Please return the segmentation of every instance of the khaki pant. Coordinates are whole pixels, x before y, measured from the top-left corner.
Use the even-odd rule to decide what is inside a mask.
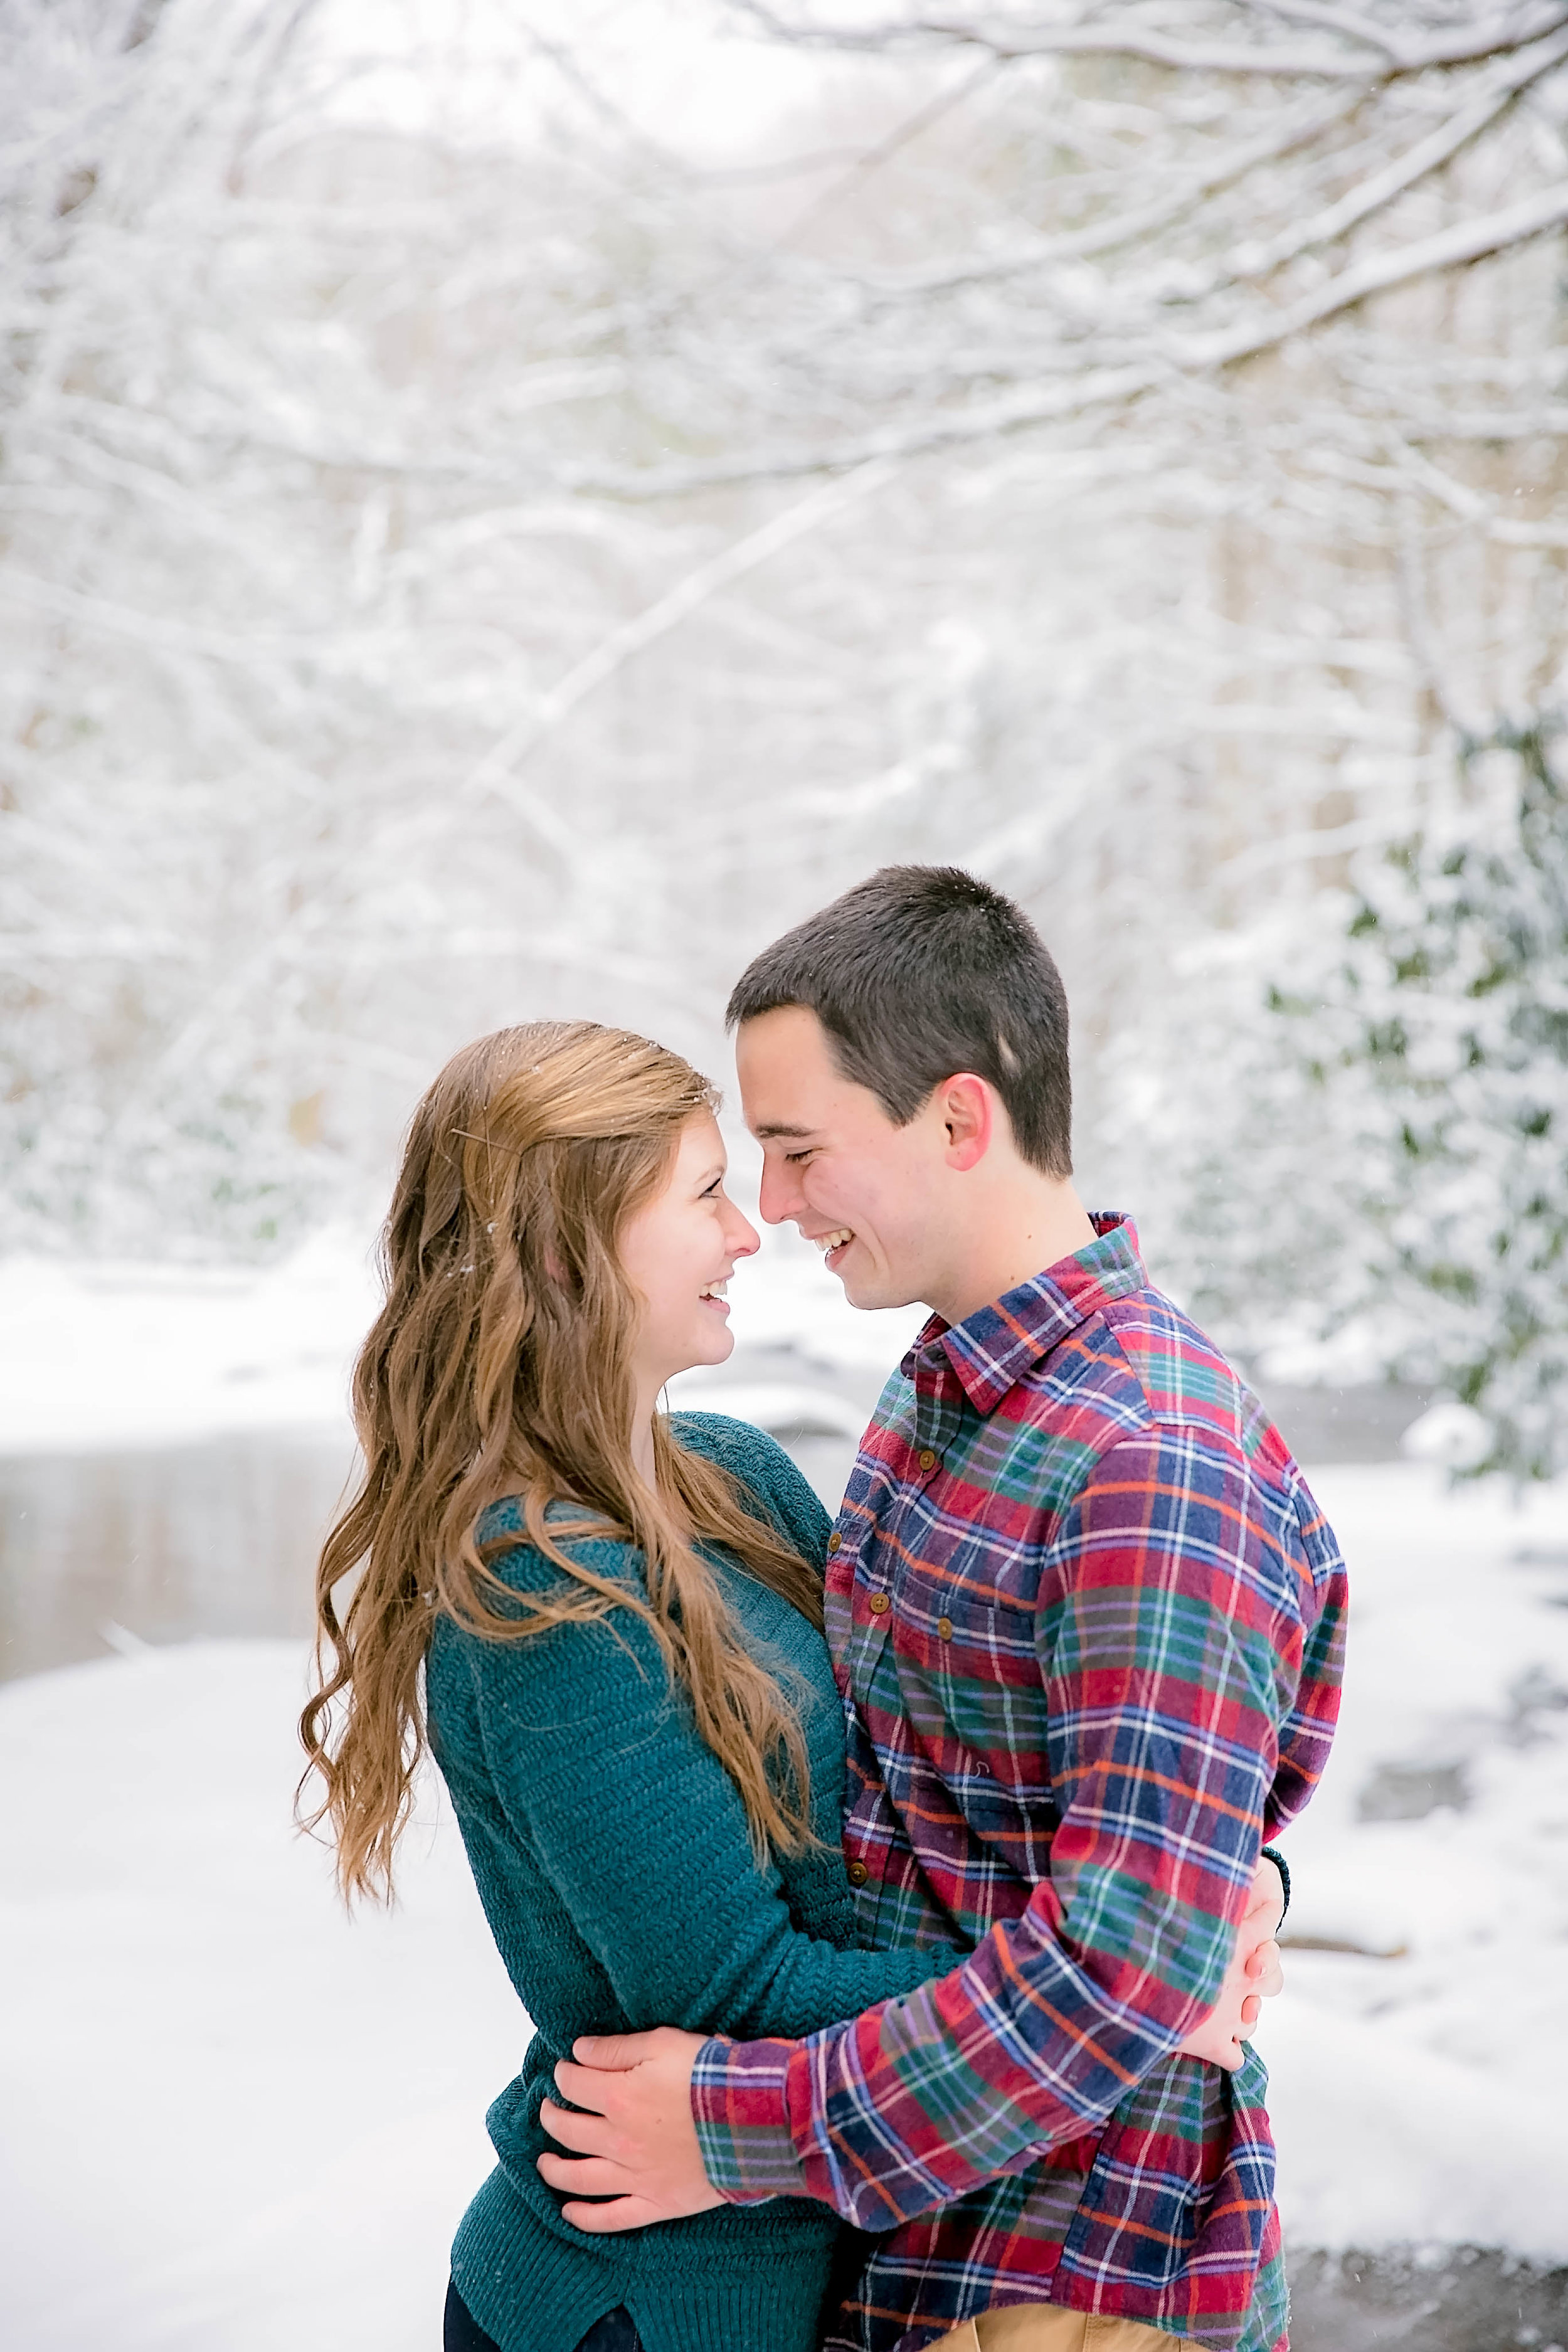
[[[1170,2334],[1111,2316],[1092,2315],[1034,2304],[990,2310],[967,2322],[942,2339],[956,2352],[1171,2352],[1174,2340]]]

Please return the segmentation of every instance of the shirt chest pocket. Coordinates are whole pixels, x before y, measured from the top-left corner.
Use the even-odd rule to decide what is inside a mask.
[[[1035,1643],[1035,1612],[990,1598],[977,1599],[941,1576],[916,1570],[902,1580],[897,1600],[899,1663],[907,1717],[918,1738],[933,1753],[956,1742],[979,1764],[997,1794],[1031,1807],[1049,1799],[1047,1705]]]

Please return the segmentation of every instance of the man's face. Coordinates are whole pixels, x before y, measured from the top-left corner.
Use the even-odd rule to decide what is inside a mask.
[[[826,1246],[826,1264],[841,1280],[850,1304],[868,1310],[929,1299],[941,1247],[943,1196],[939,1181],[947,1133],[929,1107],[905,1127],[896,1126],[873,1091],[847,1078],[836,1065],[826,1032],[813,1012],[787,1006],[743,1023],[737,1036],[737,1065],[746,1123],[763,1149],[761,1213],[769,1223],[795,1222],[805,1236]]]

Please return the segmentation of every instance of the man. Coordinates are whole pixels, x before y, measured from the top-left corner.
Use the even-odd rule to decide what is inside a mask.
[[[1223,1984],[1268,1833],[1300,1810],[1321,1771],[1337,1709],[1345,1591],[1338,1549],[1280,1438],[1213,1345],[1149,1283],[1125,1218],[1087,1214],[1072,1188],[1067,1006],[1055,964],[1018,908],[964,873],[886,868],[763,953],[730,1002],[746,1121],[764,1149],[762,1211],[817,1240],[857,1307],[926,1301],[933,1317],[887,1387],[861,1447],[831,1542],[826,1626],[849,1723],[845,1854],[871,1941],[959,1942],[971,1956],[930,1987],[803,2041],[742,2044],[668,2032],[581,2046],[556,2080],[576,2111],[547,2106],[546,2126],[577,2158],[540,2160],[553,2187],[616,2202],[564,2209],[584,2229],[629,2227],[719,2202],[807,2193],[873,2235],[829,2343],[908,2352],[950,2336],[958,2352],[1126,2352],[1182,2336],[1221,2352],[1262,2352],[1283,2342],[1286,2315],[1262,2063],[1238,2047],[1228,2070],[1180,2053]]]

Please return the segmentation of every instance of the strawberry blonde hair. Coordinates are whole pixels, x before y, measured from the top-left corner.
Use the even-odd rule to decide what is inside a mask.
[[[364,1474],[320,1555],[316,1688],[300,1718],[300,1737],[322,1792],[306,1824],[330,1824],[343,1895],[391,1896],[394,1855],[427,1740],[420,1673],[437,1612],[485,1641],[521,1642],[559,1623],[597,1622],[626,1610],[645,1622],[690,1704],[700,1736],[737,1783],[758,1854],[812,1844],[805,1750],[797,1718],[776,1682],[744,1647],[700,1543],[720,1544],[820,1628],[822,1580],[784,1542],[743,1488],[712,1461],[680,1447],[662,1416],[654,1418],[655,1489],[633,1467],[633,1349],[642,1304],[621,1268],[616,1244],[626,1221],[668,1182],[682,1129],[718,1100],[710,1085],[677,1055],[636,1034],[588,1023],[538,1023],[496,1032],[454,1055],[416,1111],[380,1251],[386,1301],[358,1357],[352,1392]],[[527,1538],[561,1573],[545,1591],[519,1594],[488,1563],[513,1537],[480,1545],[475,1529],[487,1505],[520,1495]],[[627,1541],[640,1553],[642,1576],[629,1584],[584,1566],[563,1544],[586,1534]],[[341,1615],[340,1590],[358,1571]]]

